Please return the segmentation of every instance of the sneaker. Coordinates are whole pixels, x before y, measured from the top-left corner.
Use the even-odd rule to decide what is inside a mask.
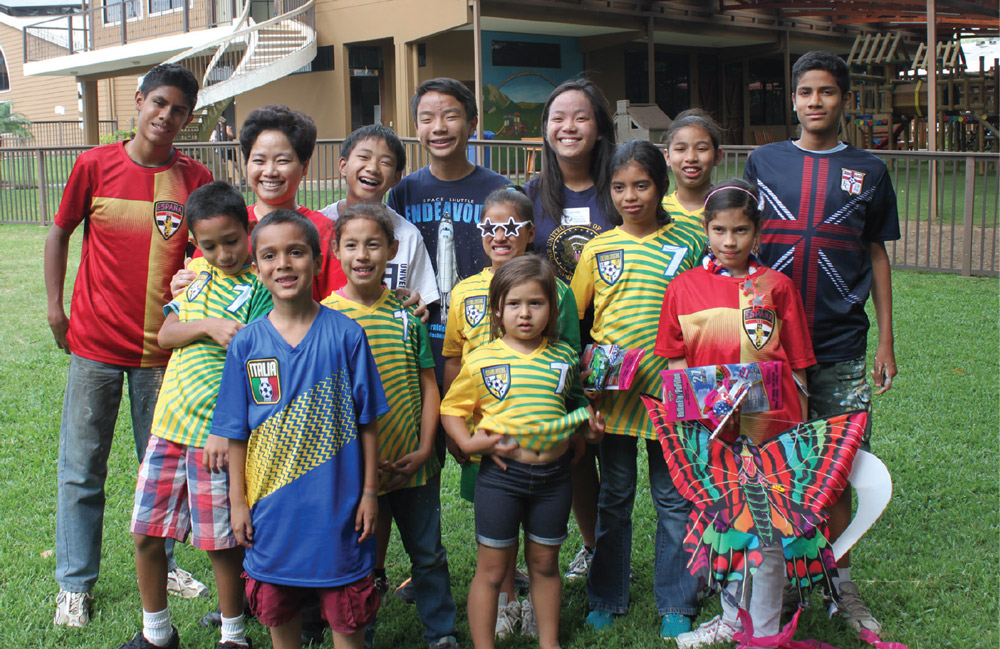
[[[456,637],[448,635],[450,636],[445,636],[435,641],[428,644],[428,649],[461,649]]]
[[[709,621],[690,631],[677,635],[675,639],[678,649],[697,649],[719,643],[732,641],[735,633],[738,629],[723,621],[721,616],[716,616]]]
[[[861,597],[858,587],[853,581],[845,580],[840,583],[839,590],[839,595],[835,602],[836,614],[840,617],[852,628],[858,632],[866,629],[876,634],[880,634],[882,630],[881,624],[873,615]]]
[[[522,594],[526,593],[528,591],[530,582],[528,575],[515,567],[514,582],[515,590]]]
[[[615,616],[612,612],[599,609],[594,609],[589,612],[585,619],[585,624],[592,629],[599,631],[603,630],[611,626],[615,621]]]
[[[80,593],[61,590],[57,596],[57,607],[54,619],[54,625],[78,628],[86,626],[90,620],[90,603],[93,599],[91,593]]]
[[[783,593],[781,615],[786,620],[790,620],[794,615],[800,606],[804,607],[808,607],[808,599],[802,599],[801,594],[801,590],[790,583],[786,583]]]
[[[590,549],[583,545],[569,565],[564,577],[565,580],[572,581],[586,578],[593,558],[594,552]]]
[[[221,641],[216,644],[215,649],[253,649],[253,645],[250,637],[245,637],[247,643],[243,644],[231,641],[223,642]]]
[[[521,622],[521,607],[520,603],[516,598],[509,601],[507,593],[501,593],[498,600],[497,619],[495,629],[495,634],[498,639],[505,638],[514,633],[517,625]]]
[[[178,596],[185,599],[191,599],[199,597],[210,597],[209,589],[202,583],[196,579],[188,572],[180,568],[176,568],[167,574],[167,588],[168,594]]]
[[[659,634],[662,639],[671,639],[676,637],[691,630],[691,618],[685,615],[679,614],[666,614],[661,617],[661,625],[659,630]]]
[[[390,585],[386,575],[381,575],[374,578],[374,585],[375,589],[379,594],[381,599],[384,601],[388,593]]]
[[[411,604],[415,603],[415,594],[411,578],[407,578],[400,586],[395,589],[394,594],[401,601],[407,604]]]
[[[130,641],[120,646],[118,649],[179,649],[179,636],[176,627],[171,627],[172,634],[168,643],[163,647],[155,645],[147,640],[141,631]]]
[[[536,639],[540,638],[532,602],[529,596],[521,604],[521,635],[531,637]]]
[[[221,609],[217,608],[216,609],[207,613],[199,620],[198,625],[207,628],[220,628],[222,624],[221,619]]]

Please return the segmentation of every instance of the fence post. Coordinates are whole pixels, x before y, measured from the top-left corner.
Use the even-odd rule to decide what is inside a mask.
[[[961,275],[967,277],[971,276],[972,264],[973,215],[974,211],[975,161],[971,156],[967,156],[965,160],[965,176],[963,222],[962,263]]]
[[[44,150],[38,149],[36,157],[36,179],[38,187],[38,199],[37,204],[39,224],[43,226],[47,224],[47,187]]]

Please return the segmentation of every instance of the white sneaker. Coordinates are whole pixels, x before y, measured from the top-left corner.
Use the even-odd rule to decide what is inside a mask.
[[[568,569],[564,575],[564,579],[568,581],[572,581],[586,578],[593,558],[594,552],[583,545],[569,565]]]
[[[534,609],[530,597],[524,600],[521,604],[521,635],[531,637],[537,639],[539,635]]]
[[[168,594],[180,597],[186,599],[191,599],[199,597],[210,597],[209,589],[202,583],[196,579],[188,572],[180,568],[177,568],[167,573],[167,590]]]
[[[732,641],[735,633],[738,629],[723,621],[721,616],[716,616],[709,621],[690,631],[678,635],[675,639],[678,649],[697,649],[719,643]]]
[[[57,626],[63,626],[75,628],[85,627],[90,621],[90,602],[93,596],[89,593],[82,593],[60,590],[56,600],[57,606],[53,623]]]
[[[496,637],[500,639],[505,638],[514,633],[517,626],[521,619],[521,606],[516,598],[509,602],[507,593],[501,593],[498,600],[497,621],[496,620],[495,633]]]

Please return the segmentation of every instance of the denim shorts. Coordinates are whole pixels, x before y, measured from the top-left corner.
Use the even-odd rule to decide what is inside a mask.
[[[850,360],[813,365],[807,369],[809,419],[817,418],[858,411],[871,412],[871,387],[867,380],[865,355]],[[870,416],[862,439],[861,448],[868,451],[871,434],[871,418]]]
[[[475,522],[477,543],[493,548],[505,548],[515,546],[518,542],[519,529],[523,525],[526,539],[539,545],[560,546],[567,538],[567,523],[572,503],[571,453],[566,453],[556,461],[545,463],[525,463],[514,460],[504,459],[508,469],[503,470],[489,457],[484,456],[476,483],[475,502]]]

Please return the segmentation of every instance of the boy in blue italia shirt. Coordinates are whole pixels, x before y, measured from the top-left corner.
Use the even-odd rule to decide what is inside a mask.
[[[270,629],[274,649],[300,647],[301,603],[311,590],[318,595],[323,615],[332,628],[336,649],[360,649],[364,643],[364,628],[374,620],[379,604],[372,573],[375,556],[374,532],[377,515],[378,416],[389,411],[378,372],[362,328],[346,316],[321,306],[312,299],[313,276],[322,267],[318,231],[307,218],[289,210],[278,210],[264,217],[253,231],[252,244],[258,276],[273,296],[274,310],[240,331],[229,346],[218,400],[211,434],[229,438],[231,523],[237,539],[246,549],[247,596],[251,610]]]

